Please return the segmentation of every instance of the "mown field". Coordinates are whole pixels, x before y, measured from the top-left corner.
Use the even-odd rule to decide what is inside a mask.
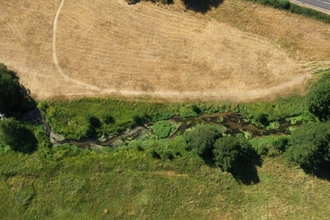
[[[176,0],[174,5],[165,6],[143,1],[134,5],[129,5],[123,0],[92,1],[88,0],[47,2],[24,0],[16,1],[10,0],[3,3],[0,15],[0,46],[3,52],[0,56],[0,60],[18,73],[23,84],[30,89],[35,98],[44,100],[60,96],[72,98],[85,96],[150,97],[172,101],[197,100],[246,101],[261,98],[272,98],[277,95],[304,91],[305,85],[313,72],[330,67],[328,38],[329,34],[328,24],[284,11],[243,0],[226,0],[205,14],[187,11]]]

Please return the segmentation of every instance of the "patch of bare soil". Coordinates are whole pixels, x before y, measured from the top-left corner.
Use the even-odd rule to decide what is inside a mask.
[[[8,0],[2,3],[0,18],[0,46],[2,50],[0,61],[7,64],[12,69],[17,71],[23,83],[37,99],[47,99],[58,96],[74,97],[107,95],[128,97],[147,96],[175,101],[198,99],[199,100],[220,100],[243,101],[289,93],[300,89],[313,71],[330,67],[330,45],[320,46],[330,35],[330,26],[303,18],[297,17],[266,8],[259,11],[254,4],[252,9],[246,8],[249,4],[238,1],[226,0],[219,8],[204,15],[184,11],[180,4],[169,6],[162,6],[144,2],[134,5],[127,5],[124,0],[78,0],[74,1],[62,0],[52,1]],[[271,17],[284,16],[286,25],[275,24]],[[270,28],[285,29],[278,33]],[[310,30],[299,38],[303,30]],[[243,19],[235,19],[237,14]],[[318,43],[310,42],[317,39]]]

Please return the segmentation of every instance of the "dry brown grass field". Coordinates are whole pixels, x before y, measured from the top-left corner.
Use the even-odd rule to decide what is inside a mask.
[[[217,9],[213,9],[204,15],[185,10],[177,1],[174,5],[166,6],[143,2],[130,6],[123,0],[54,0],[50,1],[32,0],[7,0],[2,2],[0,10],[0,61],[18,73],[22,83],[31,90],[33,96],[38,99],[47,99],[58,96],[74,97],[111,95],[128,97],[145,96],[175,101],[188,99],[245,101],[261,98],[270,98],[280,94],[286,94],[297,91],[302,92],[305,85],[315,71],[330,68],[330,25],[285,12],[239,0],[226,0]]]

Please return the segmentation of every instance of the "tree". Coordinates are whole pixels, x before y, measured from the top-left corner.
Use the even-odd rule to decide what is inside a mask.
[[[330,117],[330,74],[325,74],[311,90],[308,95],[307,98],[307,104],[310,112],[312,113],[319,118],[319,119],[324,121],[329,119]]]
[[[5,65],[1,63],[0,68],[0,113],[1,113],[8,117],[8,116],[12,116],[15,111],[17,111],[21,104],[24,98],[23,94],[22,94],[20,85],[18,79],[13,72],[9,71]]]
[[[290,143],[289,147],[286,153],[287,158],[291,161],[295,162],[304,168],[309,169],[317,169],[324,164],[329,162],[330,156],[330,123],[319,123],[306,124],[293,131],[291,136]]]
[[[214,129],[213,127],[208,125],[203,124],[201,125],[197,125],[193,130],[185,132],[185,136],[188,148],[188,150],[192,150],[196,151],[199,155],[206,157],[212,156],[212,150],[213,144],[218,137],[220,136],[219,132]]]
[[[16,117],[20,115],[20,113],[36,108],[36,102],[32,98],[28,96],[28,92],[24,87],[19,84],[19,79],[13,71],[8,70],[4,64],[0,63],[0,114],[4,114],[7,117],[16,116]]]
[[[14,150],[17,151],[24,153],[31,153],[35,151],[37,147],[37,142],[36,138],[32,132],[28,129],[21,123],[15,119],[13,118],[9,118],[9,119],[1,121],[0,126],[0,141],[9,146]]]
[[[242,150],[239,142],[236,138],[229,136],[231,137],[224,137],[217,139],[215,143],[214,142],[214,147],[213,151],[214,159],[216,166],[220,167],[222,171],[229,171],[235,164]]]
[[[245,138],[236,138],[229,136],[231,137],[223,137],[216,140],[213,151],[215,164],[223,171],[230,172],[237,181],[246,185],[257,183],[260,181],[256,167],[256,166],[261,166],[262,162],[260,157]]]

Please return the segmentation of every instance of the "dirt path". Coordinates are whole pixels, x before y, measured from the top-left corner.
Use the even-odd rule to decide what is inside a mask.
[[[243,27],[238,28],[213,16],[218,12],[212,11],[207,16],[184,11],[174,5],[166,7],[145,2],[128,6],[124,0],[81,0],[69,1],[61,0],[46,2],[30,0],[6,0],[0,10],[0,46],[2,50],[0,61],[6,63],[8,67],[18,72],[21,82],[39,99],[47,99],[59,96],[73,98],[85,96],[93,97],[97,96],[148,97],[173,101],[200,100],[217,100],[244,101],[301,91],[305,81],[312,77],[311,73],[321,69],[330,68],[330,47],[327,40],[330,35],[330,28],[323,24],[315,23],[303,18],[296,19],[295,15],[285,14],[284,27],[263,28],[274,24],[273,16],[283,17],[283,12],[269,9],[256,10],[246,18],[254,18],[250,22],[259,21],[250,26],[260,28],[253,32],[242,31]],[[241,4],[250,4],[245,2],[228,0],[221,5],[220,13],[236,14],[231,11]],[[274,35],[270,33],[257,34],[262,30],[273,31],[280,34],[277,40],[272,40]],[[293,40],[296,35],[300,40],[286,48],[285,43]],[[299,25],[295,35],[287,31]],[[269,20],[261,20],[268,15],[264,11],[271,15]],[[252,10],[253,8],[243,6],[244,10]],[[312,25],[313,33],[308,31]],[[280,33],[285,27],[286,33]],[[283,24],[276,21],[276,25]]]
[[[83,86],[87,89],[96,91],[100,91],[101,89],[98,87],[88,84],[82,82],[78,80],[74,79],[70,77],[65,74],[60,66],[57,58],[56,43],[56,37],[58,20],[63,6],[65,1],[66,0],[62,0],[59,6],[54,19],[53,30],[53,36],[52,45],[53,51],[52,53],[53,61],[59,73],[63,76],[65,80],[79,85]]]

